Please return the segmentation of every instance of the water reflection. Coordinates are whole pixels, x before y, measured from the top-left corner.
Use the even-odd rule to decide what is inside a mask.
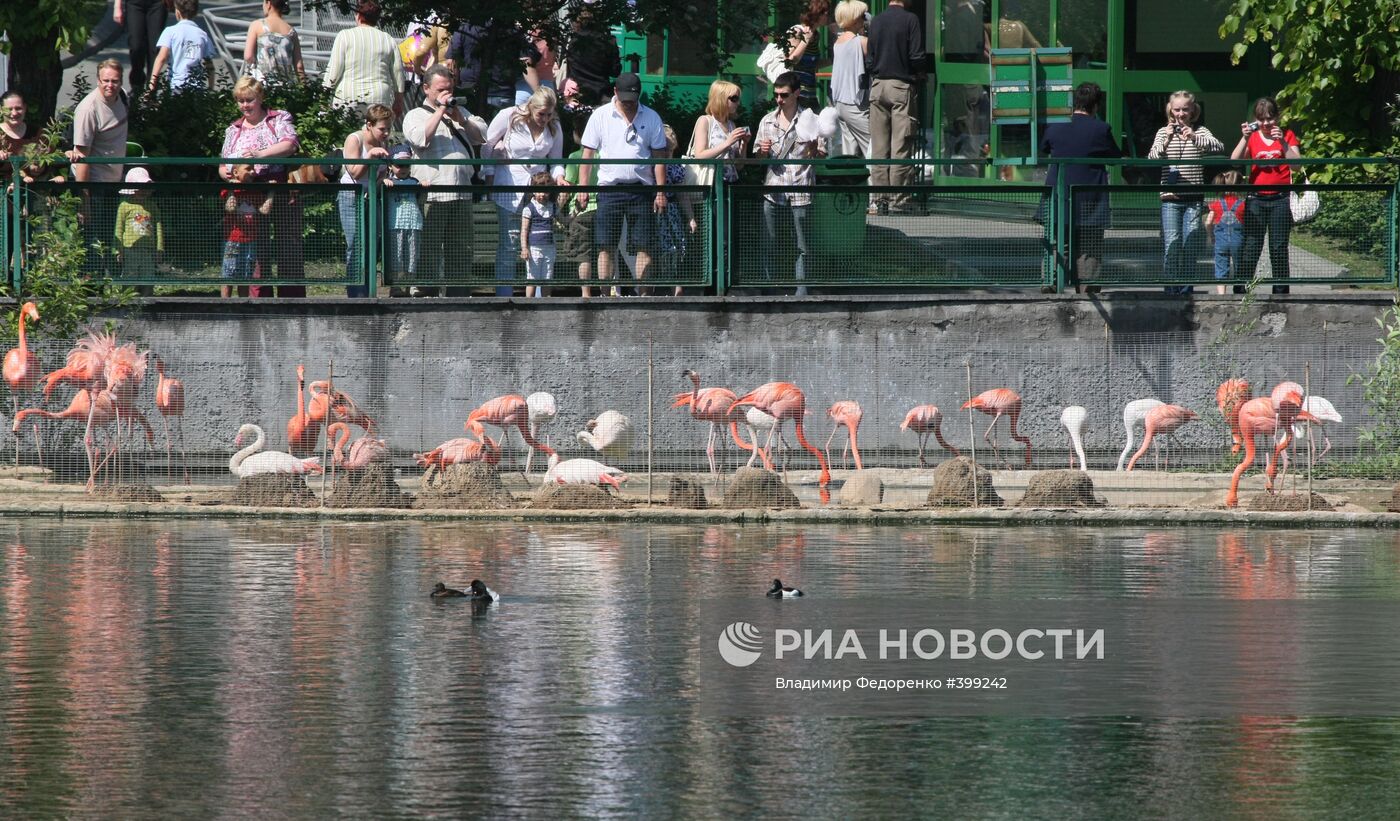
[[[1340,785],[1368,782],[1367,802],[1395,802],[1400,733],[1393,720],[1253,718],[1229,721],[1037,720],[998,719],[741,721],[698,718],[692,704],[701,665],[692,629],[725,596],[757,596],[775,575],[826,597],[1129,598],[1397,598],[1397,537],[1390,532],[813,526],[792,524],[681,526],[407,522],[310,525],[287,522],[114,522],[6,524],[0,534],[0,815],[313,815],[332,807],[357,814],[437,813],[720,814],[774,806],[819,815],[914,813],[931,806],[974,815],[1109,814],[1134,805],[1160,807],[1161,814],[1212,816],[1357,806]],[[433,582],[463,587],[477,577],[504,596],[490,607],[427,598]],[[1226,637],[1247,649],[1249,636]]]

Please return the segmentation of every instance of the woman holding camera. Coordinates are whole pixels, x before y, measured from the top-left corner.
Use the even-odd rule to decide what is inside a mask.
[[[1250,166],[1249,185],[1261,186],[1246,197],[1240,274],[1252,278],[1262,252],[1264,236],[1268,235],[1272,279],[1281,280],[1289,278],[1289,236],[1292,220],[1288,193],[1262,187],[1272,185],[1289,185],[1292,180],[1291,167],[1285,164]],[[1264,97],[1256,101],[1253,108],[1255,120],[1241,125],[1241,138],[1232,154],[1232,159],[1297,159],[1301,157],[1298,138],[1291,130],[1282,130],[1279,124],[1279,106],[1273,98]],[[1274,284],[1272,290],[1274,294],[1288,293],[1288,285]]]
[[[1167,124],[1158,131],[1148,155],[1152,159],[1169,159],[1174,163],[1162,169],[1161,182],[1163,186],[1201,185],[1205,181],[1202,166],[1191,163],[1207,153],[1223,152],[1223,145],[1206,127],[1197,125],[1201,111],[1192,92],[1182,90],[1171,94],[1166,107]],[[1199,249],[1197,238],[1204,206],[1204,195],[1181,191],[1164,190],[1160,195],[1162,232],[1164,245],[1163,264],[1164,277],[1169,280],[1180,280],[1190,277]],[[1190,294],[1194,290],[1190,284],[1166,287],[1167,293]]]

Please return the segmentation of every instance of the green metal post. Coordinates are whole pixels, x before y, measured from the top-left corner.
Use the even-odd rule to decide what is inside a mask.
[[[379,261],[380,231],[384,222],[379,211],[380,203],[380,185],[374,184],[379,166],[375,165],[366,171],[370,176],[371,184],[366,186],[368,197],[365,205],[367,229],[366,234],[366,242],[362,244],[362,253],[364,261],[362,268],[362,277],[368,297],[373,298],[377,296],[377,274]]]
[[[10,160],[12,167],[11,207],[6,219],[7,242],[6,251],[13,249],[12,267],[10,273],[10,280],[13,293],[17,298],[21,296],[22,261],[24,256],[22,241],[23,235],[23,216],[21,191],[22,187],[21,158],[13,155]]]
[[[715,170],[713,184],[714,208],[715,212],[710,239],[714,249],[712,256],[714,263],[713,277],[717,295],[724,296],[728,288],[729,240],[732,233],[728,224],[728,214],[727,203],[728,193],[722,167]]]

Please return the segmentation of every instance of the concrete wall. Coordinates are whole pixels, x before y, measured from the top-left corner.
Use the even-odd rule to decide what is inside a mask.
[[[1067,443],[1058,419],[1065,404],[1089,409],[1088,444],[1114,463],[1122,443],[1122,403],[1148,396],[1191,407],[1205,420],[1182,431],[1181,442],[1214,450],[1224,433],[1214,408],[1215,387],[1224,376],[1241,375],[1265,391],[1284,378],[1304,382],[1306,365],[1313,393],[1329,397],[1351,423],[1363,409],[1361,389],[1344,382],[1378,353],[1376,318],[1390,305],[1390,294],[1339,292],[1241,304],[1238,298],[1173,299],[1151,294],[1034,296],[864,297],[857,299],[712,299],[577,301],[471,300],[321,301],[306,304],[194,300],[156,301],[122,321],[121,332],[159,353],[190,395],[186,427],[190,448],[226,452],[238,425],[249,420],[266,426],[275,448],[285,445],[282,429],[295,408],[295,364],[306,363],[310,379],[323,378],[333,359],[337,383],[380,420],[396,450],[422,450],[459,435],[469,410],[497,395],[548,390],[557,396],[561,414],[552,429],[555,444],[605,408],[630,414],[644,443],[650,374],[656,448],[694,466],[706,431],[671,405],[671,394],[690,388],[680,373],[689,366],[701,372],[705,385],[724,385],[741,394],[769,380],[793,381],[808,393],[808,430],[821,444],[830,428],[824,411],[836,399],[855,399],[866,410],[861,432],[868,463],[906,464],[916,437],[897,428],[907,409],[930,401],[945,411],[945,435],[960,448],[970,439],[966,414],[956,411],[967,395],[970,364],[972,393],[995,387],[1015,388],[1025,399],[1021,426],[1057,465]],[[43,351],[45,371],[60,364],[66,344]],[[1332,437],[1340,445],[1355,441],[1350,423]],[[989,420],[977,415],[978,436]]]

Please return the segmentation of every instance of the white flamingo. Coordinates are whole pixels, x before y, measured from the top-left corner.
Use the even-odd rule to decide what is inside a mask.
[[[758,433],[762,432],[766,442],[777,427],[777,436],[781,454],[785,457],[788,444],[785,439],[775,417],[755,407],[749,406],[745,412],[745,424],[754,447],[746,466],[752,466],[754,462],[759,456]]]
[[[541,428],[551,423],[557,417],[557,407],[556,400],[553,394],[546,392],[536,392],[526,396],[526,401],[528,413],[528,422],[532,437],[539,441]],[[527,455],[525,465],[525,472],[529,473],[533,454],[533,448],[527,448]],[[547,446],[550,444],[547,433],[544,442]]]
[[[1067,406],[1062,412],[1060,419],[1061,424],[1066,428],[1074,451],[1070,456],[1070,469],[1074,469],[1074,457],[1077,453],[1081,470],[1087,472],[1088,468],[1083,444],[1082,433],[1084,424],[1087,418],[1087,409],[1081,406]]]
[[[257,425],[248,423],[241,426],[234,441],[236,447],[242,444],[246,435],[255,438],[251,444],[234,454],[229,461],[229,470],[239,478],[270,474],[303,474],[324,472],[317,457],[302,459],[285,452],[262,451],[265,441],[264,431]]]
[[[1331,449],[1330,439],[1327,437],[1325,425],[1329,423],[1341,424],[1344,420],[1332,403],[1324,397],[1318,396],[1309,396],[1304,399],[1302,409],[1314,417],[1316,424],[1323,429],[1324,450],[1315,457],[1319,460]],[[1293,428],[1295,438],[1303,435],[1304,423],[1294,423]],[[1310,423],[1307,427],[1309,440],[1312,441],[1313,436]]]
[[[578,458],[560,461],[557,453],[550,456],[548,469],[544,476],[544,483],[606,485],[620,490],[620,484],[630,479],[621,469],[612,467],[592,459]]]
[[[1161,400],[1153,398],[1146,398],[1131,401],[1125,404],[1123,411],[1123,423],[1126,433],[1126,440],[1124,448],[1119,458],[1116,470],[1120,472],[1124,471],[1126,461],[1133,450],[1137,429],[1145,429],[1145,420],[1149,411],[1164,404]]]
[[[633,429],[629,418],[616,410],[608,410],[586,423],[585,430],[577,433],[577,438],[611,461],[618,462],[625,460],[630,454],[633,446]]]

